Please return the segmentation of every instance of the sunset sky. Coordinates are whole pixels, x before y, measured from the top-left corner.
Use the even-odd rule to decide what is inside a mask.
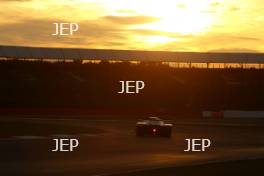
[[[53,47],[72,47],[91,48],[156,50],[179,51],[200,51],[205,52],[209,51],[232,52],[264,52],[264,4],[263,0],[40,0],[0,0],[0,45],[42,46]],[[74,22],[79,24],[80,30],[72,36],[52,36],[54,29],[53,22]]]

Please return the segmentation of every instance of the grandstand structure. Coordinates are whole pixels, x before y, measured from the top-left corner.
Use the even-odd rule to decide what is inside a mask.
[[[236,53],[202,53],[180,52],[142,51],[116,50],[74,49],[24,47],[8,46],[0,46],[0,85],[0,109],[20,108],[31,109],[45,108],[74,109],[83,109],[88,112],[102,113],[109,114],[123,112],[128,114],[132,113],[144,115],[156,114],[167,115],[179,114],[189,112],[201,116],[201,112],[208,111],[210,117],[211,112],[227,112],[233,114],[249,111],[264,111],[264,54]],[[119,94],[120,88],[120,80],[142,80],[147,85],[141,93],[136,96]],[[237,64],[237,69],[210,69],[213,64],[222,65]],[[251,64],[263,69],[240,69]],[[175,64],[176,68],[169,67],[163,63]],[[196,64],[204,65],[203,69],[197,68]],[[133,64],[134,61],[141,64]]]
[[[78,62],[83,63],[86,61],[127,61],[134,62],[132,61],[147,62],[156,62],[160,63],[167,64],[173,67],[184,67],[190,68],[194,67],[203,68],[253,68],[264,69],[264,53],[226,53],[204,52],[180,52],[158,51],[150,51],[128,50],[120,50],[98,49],[89,49],[67,48],[56,48],[34,47],[12,46],[0,46],[0,60],[17,60],[44,61],[61,62]]]

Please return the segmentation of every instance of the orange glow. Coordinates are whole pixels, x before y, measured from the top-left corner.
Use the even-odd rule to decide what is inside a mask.
[[[208,51],[225,52],[264,52],[264,35],[263,31],[264,25],[264,19],[263,2],[259,0],[240,0],[236,1],[222,0],[171,0],[169,1],[159,0],[57,0],[34,0],[30,1],[1,1],[1,7],[6,10],[0,12],[0,24],[1,28],[0,39],[0,44],[5,45],[19,45],[51,47],[74,47],[87,48],[110,49],[129,49],[152,50],[183,51],[195,51],[204,52]],[[73,36],[69,37],[56,37],[49,35],[53,32],[52,25],[53,22],[72,22],[80,24],[80,31]]]

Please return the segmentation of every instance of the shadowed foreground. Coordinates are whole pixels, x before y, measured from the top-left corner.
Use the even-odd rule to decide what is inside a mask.
[[[255,158],[264,158],[264,131],[262,119],[248,120],[237,119],[227,120],[186,120],[174,119],[173,133],[171,139],[144,137],[138,139],[135,135],[135,124],[136,120],[96,119],[55,119],[56,117],[48,119],[42,118],[14,118],[8,117],[0,120],[0,127],[1,131],[0,142],[0,163],[1,167],[0,174],[3,175],[50,176],[70,176],[74,175],[79,176],[110,175],[120,173],[125,176],[133,173],[127,173],[128,171],[149,170],[159,168],[170,168],[168,169],[158,169],[154,171],[144,171],[133,175],[163,175],[168,176],[176,174],[190,176],[195,175],[212,176],[219,175],[224,176],[229,174],[229,172],[241,175],[250,175],[246,173],[261,173],[260,167],[263,166],[263,160],[257,160],[252,162],[233,162],[226,164],[211,164],[202,166],[182,167],[204,163],[238,160],[245,160]],[[80,143],[79,147],[73,152],[50,152],[54,145],[53,138],[77,138]],[[184,152],[187,146],[185,138],[209,138],[212,142],[211,147],[204,152]]]
[[[142,176],[140,175],[149,176],[201,176],[235,176],[237,175],[242,176],[248,176],[252,175],[257,176],[261,176],[263,175],[263,171],[264,159],[258,159],[254,160],[247,160],[237,161],[223,162],[207,164],[204,164],[192,166],[176,167],[169,168],[155,169],[147,171],[141,171],[129,173],[115,174],[111,176],[124,176],[122,175],[131,176]]]

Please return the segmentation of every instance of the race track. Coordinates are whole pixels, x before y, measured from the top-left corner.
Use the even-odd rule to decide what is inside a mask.
[[[136,120],[123,120],[107,119],[95,120],[95,118],[85,119],[62,119],[56,120],[53,118],[49,119],[39,118],[13,118],[1,117],[1,124],[0,149],[1,155],[0,161],[1,167],[0,175],[36,175],[40,176],[53,175],[83,175],[87,176],[91,175],[95,176],[116,174],[120,173],[124,175],[129,172],[166,167],[191,165],[215,162],[245,159],[264,158],[264,125],[263,120],[255,120],[247,121],[239,119],[235,119],[226,121],[220,120],[174,120],[173,134],[171,139],[144,137],[140,138],[136,137],[134,131]],[[77,138],[80,143],[78,148],[72,152],[50,152],[54,146],[53,138]],[[204,152],[183,152],[187,147],[186,138],[207,138],[211,140],[212,144],[210,148]]]

